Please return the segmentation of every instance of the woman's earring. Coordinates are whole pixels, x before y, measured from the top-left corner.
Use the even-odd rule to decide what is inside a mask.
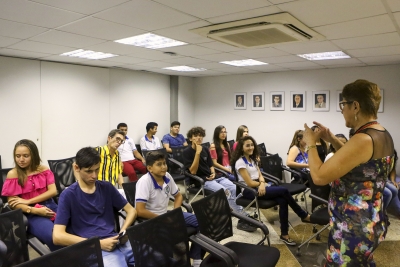
[[[355,115],[355,121],[357,121],[357,115]]]

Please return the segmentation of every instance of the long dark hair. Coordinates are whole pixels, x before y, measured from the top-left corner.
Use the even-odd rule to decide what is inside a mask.
[[[221,148],[219,135],[223,128],[227,129],[222,125],[220,125],[215,128],[213,138],[213,143],[214,143],[217,154],[217,162],[220,164],[222,164],[223,152],[222,148]],[[226,137],[223,141],[222,139],[222,143],[228,153],[229,160],[231,157],[231,153],[229,145],[227,141],[228,138]]]
[[[253,142],[254,148],[253,154],[250,157],[252,160],[256,162],[260,155],[258,147],[256,142],[254,138],[250,136],[245,136],[241,138],[240,138],[236,147],[232,155],[231,162],[232,170],[235,170],[235,167],[236,161],[244,155],[243,148],[245,141],[250,140]]]
[[[22,139],[16,143],[14,148],[13,155],[15,166],[17,172],[18,178],[18,184],[23,187],[27,177],[27,171],[37,171],[39,168],[41,160],[40,158],[38,149],[36,145],[33,141],[26,139]],[[23,146],[27,147],[30,152],[31,161],[29,166],[23,169],[17,164],[16,157],[16,150],[18,146]]]

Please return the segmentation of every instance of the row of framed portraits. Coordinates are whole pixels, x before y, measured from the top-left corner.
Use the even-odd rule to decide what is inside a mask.
[[[330,111],[330,91],[312,91],[312,110],[318,112]],[[290,111],[306,111],[306,91],[290,91]],[[283,111],[285,110],[285,91],[271,91],[269,96],[268,103],[270,110]],[[264,92],[255,92],[251,94],[251,110],[265,110],[265,96]],[[243,92],[244,93],[234,93],[234,109],[239,110],[246,110],[248,101],[247,100],[247,93]],[[339,105],[342,100],[343,102],[342,91],[337,91],[336,111],[341,111]],[[383,112],[383,89],[380,90],[381,96],[381,100],[380,107],[378,112]]]

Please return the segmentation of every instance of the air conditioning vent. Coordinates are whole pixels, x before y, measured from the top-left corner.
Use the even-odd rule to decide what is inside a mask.
[[[250,48],[267,46],[282,43],[315,40],[324,40],[323,36],[310,29],[288,13],[281,13],[272,15],[237,21],[209,26],[191,30],[191,31],[212,39],[241,48]]]

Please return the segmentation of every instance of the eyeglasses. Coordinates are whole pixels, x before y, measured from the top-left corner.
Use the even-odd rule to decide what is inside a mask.
[[[123,144],[125,143],[125,140],[122,139],[118,137],[117,136],[116,140],[118,143]]]
[[[229,132],[223,131],[219,132],[222,134],[227,134]]]
[[[341,110],[343,110],[345,104],[351,104],[355,101],[341,101],[343,102],[339,102],[340,111]]]

